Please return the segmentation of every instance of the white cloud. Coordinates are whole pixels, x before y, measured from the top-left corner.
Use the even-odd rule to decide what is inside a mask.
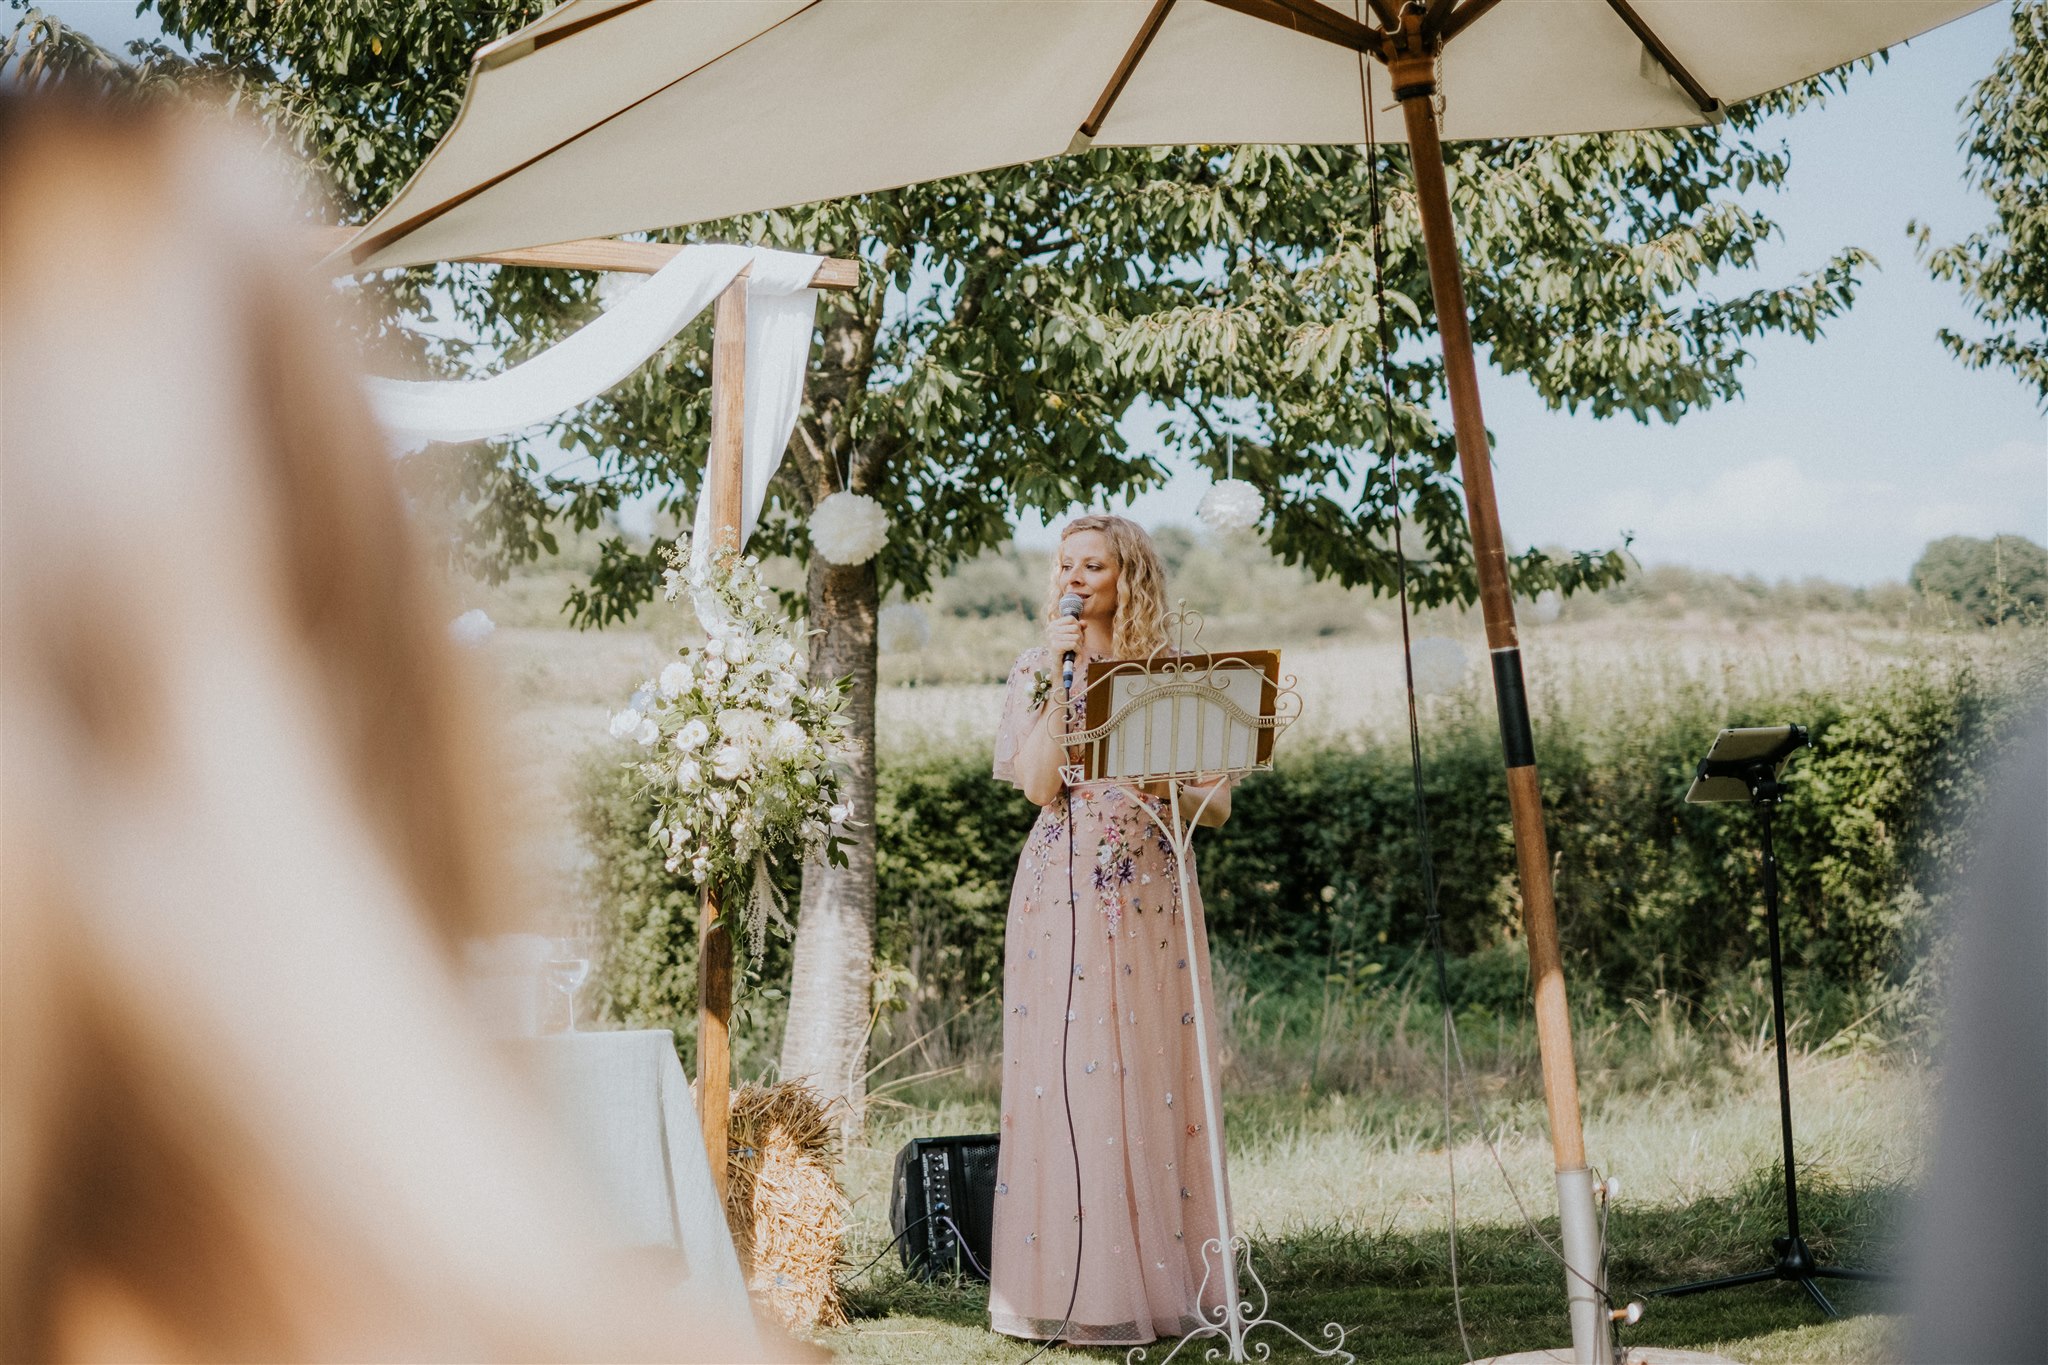
[[[1916,481],[1819,474],[1784,455],[1758,459],[1677,489],[1617,488],[1592,498],[1574,520],[1583,526],[1635,534],[1634,552],[1646,563],[1678,563],[1742,573],[1767,563],[1773,576],[1817,575],[1855,583],[1902,577],[1927,541],[1944,535],[2014,533],[2048,541],[2048,444],[2007,443],[1962,457]]]

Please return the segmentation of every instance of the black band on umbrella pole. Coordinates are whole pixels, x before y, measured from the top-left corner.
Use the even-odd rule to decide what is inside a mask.
[[[1491,659],[1503,746],[1505,766],[1511,769],[1533,765],[1536,761],[1526,691],[1518,646],[1491,651]]]

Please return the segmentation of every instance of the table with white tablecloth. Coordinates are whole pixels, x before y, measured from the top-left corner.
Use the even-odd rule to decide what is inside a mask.
[[[722,1208],[712,1185],[692,1096],[670,1032],[658,1030],[557,1033],[507,1042],[527,1065],[547,1106],[586,1168],[587,1181],[621,1248],[678,1254],[678,1272],[696,1303],[725,1310],[730,1321],[751,1321],[744,1281]]]

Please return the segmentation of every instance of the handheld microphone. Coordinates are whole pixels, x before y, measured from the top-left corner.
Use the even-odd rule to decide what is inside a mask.
[[[1061,616],[1077,620],[1081,615],[1084,601],[1077,595],[1070,593],[1060,599],[1057,610]],[[1070,650],[1064,653],[1062,663],[1062,690],[1071,694],[1073,687],[1073,673],[1076,655],[1074,651]]]

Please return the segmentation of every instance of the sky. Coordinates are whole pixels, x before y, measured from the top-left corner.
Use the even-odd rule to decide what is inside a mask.
[[[1960,237],[1990,221],[1989,203],[1964,183],[1958,105],[2008,44],[2008,7],[2001,3],[1915,40],[1818,109],[1777,121],[1792,158],[1785,192],[1758,197],[1784,231],[1755,271],[1729,276],[1729,293],[1817,268],[1843,246],[1862,246],[1877,258],[1852,309],[1813,344],[1775,337],[1754,345],[1740,401],[1687,415],[1672,426],[1548,411],[1525,380],[1483,368],[1480,393],[1495,444],[1497,498],[1509,542],[1606,549],[1632,533],[1634,554],[1645,564],[1680,564],[1776,579],[1820,576],[1860,584],[1904,578],[1926,541],[1944,535],[2017,533],[2048,545],[2048,424],[2027,389],[2010,373],[1965,371],[1936,341],[1937,329],[1977,330],[1953,287],[1932,280],[1916,260],[1906,223],[1930,224],[1939,243]],[[1145,524],[1191,521],[1209,478],[1182,462],[1167,487],[1131,500],[1129,513]],[[1133,445],[1151,444],[1152,414],[1135,414],[1124,427]],[[1043,526],[1026,526],[1019,540],[1044,543]]]
[[[1525,381],[1485,368],[1480,389],[1495,447],[1497,495],[1509,542],[1606,549],[1629,535],[1637,559],[1781,579],[1818,576],[1860,584],[1903,578],[1927,541],[1943,535],[2016,533],[2048,545],[2048,422],[2018,379],[2003,371],[1967,372],[1935,340],[1939,327],[1978,331],[1954,288],[1931,280],[1917,261],[1905,225],[1918,219],[1946,243],[1987,223],[1990,205],[1964,183],[1958,105],[2008,42],[2008,6],[1998,3],[1892,51],[1890,60],[1824,104],[1777,123],[1792,155],[1787,188],[1758,199],[1784,230],[1755,270],[1728,277],[1727,292],[1786,281],[1853,244],[1876,256],[1853,308],[1814,343],[1774,337],[1755,344],[1740,400],[1688,415],[1672,426],[1548,411]],[[41,7],[106,43],[155,34],[153,20],[134,17],[132,0],[61,0]],[[1117,507],[1149,525],[1191,522],[1210,477],[1170,458],[1174,476],[1166,486]],[[1134,447],[1156,449],[1155,413],[1134,409],[1123,429]],[[1045,544],[1051,532],[1035,517],[1018,528],[1021,543]]]

